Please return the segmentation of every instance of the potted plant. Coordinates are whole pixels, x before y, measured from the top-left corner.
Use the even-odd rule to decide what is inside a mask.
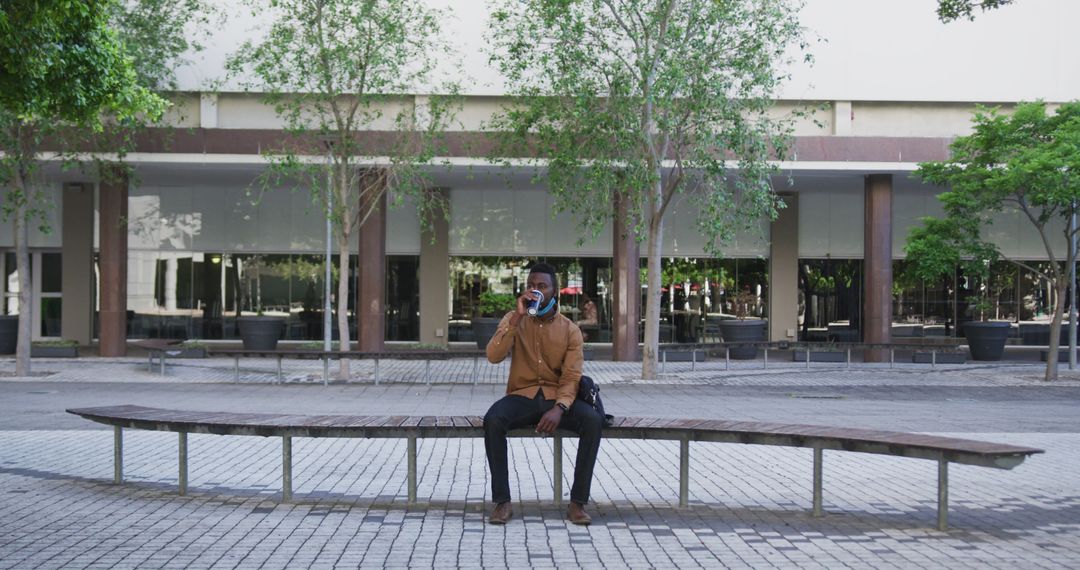
[[[757,296],[746,287],[735,295],[733,299],[735,319],[724,320],[719,323],[722,339],[726,343],[759,342],[764,340],[766,321],[759,319],[747,319],[757,302]],[[751,345],[730,346],[729,357],[735,359],[754,359],[757,355],[758,347]]]
[[[277,343],[283,332],[285,320],[282,316],[266,316],[260,308],[255,316],[240,316],[236,320],[244,350],[275,350]]]
[[[73,358],[78,357],[78,342],[73,340],[45,340],[43,341],[34,341],[31,345],[31,357],[38,358]]]
[[[973,360],[1000,360],[1011,328],[1010,322],[987,320],[993,309],[990,284],[991,265],[999,259],[999,254],[993,246],[971,236],[978,236],[978,228],[947,220],[922,218],[923,226],[912,229],[905,247],[909,262],[905,268],[909,275],[927,282],[934,281],[944,276],[952,276],[959,267],[975,293],[965,298],[972,321],[965,322],[961,333],[967,338],[969,351]]]
[[[11,354],[15,353],[17,344],[18,320],[18,315],[0,315],[0,354]]]
[[[502,318],[508,312],[516,308],[516,298],[513,294],[505,293],[495,293],[488,290],[479,295],[479,302],[477,310],[479,316],[472,318],[472,329],[479,349],[485,349],[491,338],[495,333]]]

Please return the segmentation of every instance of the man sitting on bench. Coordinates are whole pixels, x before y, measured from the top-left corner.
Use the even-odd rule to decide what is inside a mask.
[[[484,419],[486,454],[492,478],[492,499],[496,506],[489,517],[490,524],[505,524],[512,516],[512,511],[507,459],[507,433],[511,430],[535,424],[537,433],[550,434],[559,429],[576,432],[580,438],[567,518],[574,524],[588,525],[592,520],[583,508],[588,502],[593,470],[601,441],[602,418],[591,406],[576,400],[583,364],[582,335],[578,326],[559,313],[557,299],[559,290],[555,269],[546,263],[537,263],[530,269],[525,292],[517,298],[517,309],[504,316],[486,349],[488,360],[497,364],[513,352],[506,396],[492,405]],[[533,317],[526,308],[534,300],[533,291],[538,291],[544,296]]]

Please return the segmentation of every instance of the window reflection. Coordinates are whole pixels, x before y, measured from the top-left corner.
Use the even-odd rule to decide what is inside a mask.
[[[799,340],[815,342],[833,341],[838,342],[859,342],[862,338],[861,312],[863,291],[862,282],[863,260],[813,259],[800,259],[798,270],[799,294],[798,310]]]

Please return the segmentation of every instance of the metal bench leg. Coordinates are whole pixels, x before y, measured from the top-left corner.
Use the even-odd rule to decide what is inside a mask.
[[[120,485],[123,481],[123,438],[122,427],[118,426],[114,426],[114,484]]]
[[[948,460],[943,458],[939,459],[938,474],[938,512],[937,529],[941,531],[947,530],[948,526]]]
[[[417,498],[417,440],[416,436],[408,436],[407,441],[408,487],[408,505],[416,504]]]
[[[179,495],[184,497],[187,493],[188,481],[188,443],[187,432],[179,432],[179,466],[178,487]]]
[[[291,436],[282,436],[282,496],[283,502],[290,502],[292,499],[292,453]]]
[[[689,461],[689,439],[685,437],[680,440],[680,454],[679,493],[679,508],[685,508],[688,506],[688,483],[690,462]]]
[[[823,449],[816,446],[813,450],[813,506],[812,517],[819,517],[823,516],[822,498],[823,460]]]
[[[553,442],[554,453],[553,460],[553,475],[554,505],[561,508],[562,502],[563,464],[562,466],[563,454],[562,436],[555,436]]]

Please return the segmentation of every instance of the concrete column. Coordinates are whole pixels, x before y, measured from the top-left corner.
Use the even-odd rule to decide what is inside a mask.
[[[376,200],[375,208],[358,230],[359,240],[357,303],[357,351],[380,351],[384,350],[385,332],[386,235],[386,217],[387,201],[385,191]],[[361,180],[360,184],[369,184],[369,181]],[[368,206],[362,206],[364,212],[368,210]]]
[[[892,222],[891,218],[892,194],[892,174],[872,174],[865,177],[864,281],[865,285],[864,343],[891,343],[892,261]],[[888,350],[866,350],[865,359],[871,362],[880,362],[888,359]]]
[[[99,224],[100,228],[99,259],[100,277],[99,345],[100,356],[124,356],[126,352],[127,268],[128,249],[127,240],[128,188],[128,176],[121,170],[115,169],[103,178],[99,185]]]
[[[450,300],[447,292],[450,286],[449,245],[449,223],[446,217],[447,212],[439,210],[428,221],[430,228],[421,232],[421,246],[419,266],[420,312],[420,343],[446,345],[448,341],[448,322],[450,311]],[[440,194],[444,203],[448,204],[448,189],[440,188],[430,190]]]
[[[638,361],[641,357],[638,342],[641,291],[640,286],[640,252],[628,211],[628,203],[617,196],[614,201],[615,215],[613,233],[612,309],[611,313],[612,331],[612,360],[617,361]]]
[[[783,194],[782,198],[787,207],[779,211],[779,217],[771,224],[770,235],[768,313],[769,323],[769,337],[771,341],[795,340],[797,336],[798,320],[798,253],[799,249],[798,236],[798,222],[799,218],[797,194]]]
[[[93,339],[94,279],[93,265],[94,201],[94,188],[92,184],[72,183],[63,186],[62,227],[62,299],[61,334],[64,339],[77,341],[81,345],[89,345]]]

